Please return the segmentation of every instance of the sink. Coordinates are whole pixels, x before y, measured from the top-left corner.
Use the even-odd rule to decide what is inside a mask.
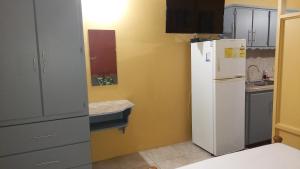
[[[246,87],[246,92],[258,92],[262,91],[273,90],[274,81],[268,80],[260,80],[262,81],[247,82]]]
[[[250,84],[252,86],[263,86],[274,85],[274,81],[268,80],[263,80],[259,81],[256,81],[247,83]]]
[[[261,86],[274,85],[274,81],[266,80],[262,81],[257,81],[252,83],[257,86]]]

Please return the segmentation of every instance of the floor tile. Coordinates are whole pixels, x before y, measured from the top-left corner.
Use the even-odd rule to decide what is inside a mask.
[[[133,168],[131,169],[138,168],[145,168],[149,166],[146,162],[143,157],[142,157],[137,153],[135,153],[130,155],[124,156],[119,158],[119,162],[121,165],[121,169],[129,169]]]
[[[174,159],[163,161],[158,162],[158,166],[162,169],[173,169],[189,164],[189,162],[186,158],[182,156],[183,157],[178,157]]]
[[[106,160],[94,163],[93,165],[93,169],[119,169],[121,168],[120,164],[117,159],[112,159],[110,160]]]
[[[111,159],[112,160],[107,160],[96,163],[93,165],[93,169],[148,169],[149,166],[155,166],[159,169],[174,169],[179,167],[197,162],[208,159],[213,157],[209,153],[190,142],[186,142],[168,146],[147,150],[132,154]]]
[[[209,153],[197,146],[190,141],[186,142],[168,146],[158,148],[144,151],[140,152],[141,156],[146,160],[148,164],[156,166],[160,169],[175,169],[175,168],[201,161],[208,159],[213,157],[209,154]]]
[[[157,164],[152,160],[150,156],[151,156],[149,152],[143,151],[144,152],[139,152],[139,153],[150,166],[156,166]]]
[[[139,153],[136,153],[127,155],[119,157],[118,157],[108,160],[101,161],[93,164],[93,169],[148,169],[149,167],[149,165]]]
[[[184,142],[186,143],[181,143],[173,145],[172,146],[177,152],[178,153],[182,155],[187,155],[191,153],[207,153],[204,150],[199,147],[195,145],[191,142]]]
[[[164,147],[153,149],[146,151],[145,152],[147,156],[148,157],[154,161],[154,162],[163,161],[174,159],[180,156],[180,154],[178,154],[176,150],[171,146],[168,146]]]

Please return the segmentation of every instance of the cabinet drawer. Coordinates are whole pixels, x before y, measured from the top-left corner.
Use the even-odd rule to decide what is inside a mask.
[[[81,166],[90,164],[90,147],[89,142],[85,142],[87,143],[83,143],[56,148],[28,153],[0,158],[0,168],[3,169],[46,169],[44,168],[51,169],[65,169],[74,168],[77,166]]]
[[[72,168],[73,169],[92,169],[92,165],[87,165],[83,166]]]
[[[0,128],[0,157],[17,153],[21,153],[29,151],[39,150],[48,148],[70,144],[83,142],[88,141],[90,136],[89,125],[88,117],[78,117],[80,118],[75,118],[60,120],[44,122],[22,125]]]

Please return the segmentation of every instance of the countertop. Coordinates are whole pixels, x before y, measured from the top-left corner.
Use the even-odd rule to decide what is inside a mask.
[[[246,84],[246,92],[250,93],[253,92],[259,92],[272,90],[274,89],[274,85],[256,86],[258,85],[250,84]]]
[[[89,115],[92,116],[96,116],[110,114],[117,113],[125,111],[125,110],[133,107],[134,105],[133,103],[127,100],[117,100],[113,101],[109,101],[101,102],[90,103],[89,106]]]

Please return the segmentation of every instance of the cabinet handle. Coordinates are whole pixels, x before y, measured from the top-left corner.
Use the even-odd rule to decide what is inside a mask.
[[[232,36],[230,37],[234,38],[235,37],[234,24],[233,22],[232,25],[232,29],[231,34]]]
[[[257,41],[256,40],[256,31],[254,31],[253,34],[253,42]]]
[[[33,58],[33,67],[35,73],[37,70],[37,59],[35,55]]]
[[[42,56],[43,60],[42,58],[43,62],[43,73],[46,73],[46,58],[45,51],[42,51]]]
[[[237,14],[237,10],[235,7],[233,14],[234,15],[233,18],[234,16],[233,27],[233,38],[236,39],[236,26]]]
[[[52,165],[60,163],[60,161],[56,160],[52,161],[50,161],[42,162],[35,165],[38,167],[42,167],[50,165]]]
[[[250,37],[251,33],[251,32],[252,31],[248,30],[248,41],[249,45],[247,46],[251,46],[252,44],[251,45],[252,37],[250,40],[251,35]]]
[[[54,137],[57,135],[55,134],[47,134],[49,135],[36,136],[32,138],[35,140],[39,140],[49,138]]]

